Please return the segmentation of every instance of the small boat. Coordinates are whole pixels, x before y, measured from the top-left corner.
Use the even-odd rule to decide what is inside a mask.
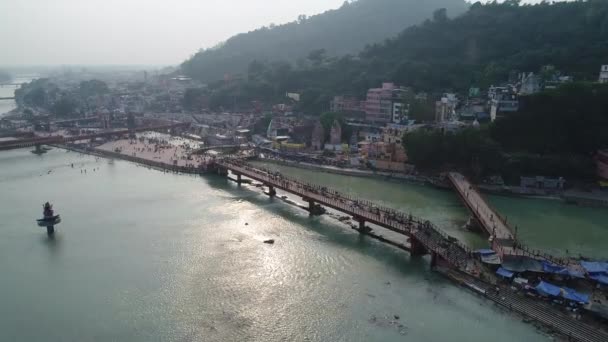
[[[273,239],[267,239],[269,240],[264,240],[264,243],[269,244],[274,244],[275,240]]]

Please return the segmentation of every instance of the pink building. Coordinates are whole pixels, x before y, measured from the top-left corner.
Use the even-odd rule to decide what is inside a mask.
[[[381,88],[373,88],[368,90],[367,99],[365,103],[366,121],[381,124],[400,121],[404,113],[404,107],[403,102],[407,90],[403,88],[395,86],[393,83],[383,83]]]

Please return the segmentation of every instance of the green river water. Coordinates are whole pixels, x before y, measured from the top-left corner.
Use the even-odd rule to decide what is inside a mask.
[[[410,259],[408,254],[362,236],[327,217],[310,218],[304,211],[262,194],[256,188],[237,186],[218,176],[201,177],[167,174],[122,161],[110,161],[56,149],[43,156],[35,156],[25,149],[0,153],[0,275],[0,341],[464,341],[546,341],[550,338],[468,291],[455,286],[430,270],[428,258]],[[440,226],[473,242],[484,240],[457,228],[467,217],[454,194],[429,188],[291,169],[294,174],[386,202],[432,220]],[[46,200],[51,201],[63,220],[52,240],[35,223]],[[518,204],[501,203],[499,198],[495,205],[516,208]],[[273,246],[262,243],[268,237],[277,240]],[[531,220],[525,214],[512,219]]]

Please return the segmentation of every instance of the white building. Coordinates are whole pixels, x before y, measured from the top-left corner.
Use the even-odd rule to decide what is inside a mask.
[[[602,65],[599,77],[599,82],[602,83],[608,83],[608,65]]]

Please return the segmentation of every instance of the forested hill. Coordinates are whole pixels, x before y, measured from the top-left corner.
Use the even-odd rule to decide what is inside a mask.
[[[512,71],[538,72],[543,65],[552,65],[579,80],[596,78],[601,64],[608,64],[608,0],[594,0],[571,2],[542,3],[537,5],[520,5],[518,0],[508,0],[501,4],[493,3],[485,5],[474,3],[467,13],[451,20],[437,15],[434,21],[407,29],[398,36],[382,44],[377,44],[360,54],[364,65],[378,64],[375,70],[385,78],[420,89],[435,90],[439,88],[461,90],[475,84],[483,86],[506,79]]]
[[[283,25],[267,27],[232,37],[218,47],[200,51],[183,63],[182,68],[185,73],[200,80],[209,81],[221,79],[227,74],[243,73],[252,60],[279,60],[292,62],[303,61],[312,50],[325,49],[328,56],[336,56],[359,53],[367,44],[380,42],[395,35],[411,25],[418,24],[430,17],[437,8],[446,8],[449,16],[455,16],[464,12],[469,6],[464,0],[359,0],[345,3],[340,8],[307,18],[302,16],[296,21]]]

